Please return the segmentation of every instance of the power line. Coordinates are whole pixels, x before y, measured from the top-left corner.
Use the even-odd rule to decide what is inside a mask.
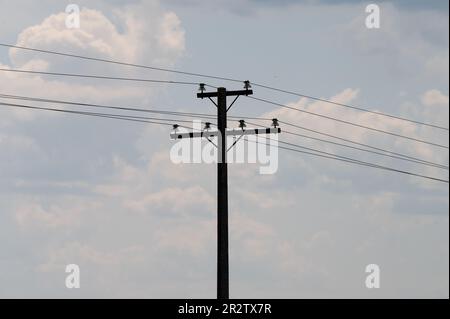
[[[67,105],[88,107],[117,110],[126,111],[140,112],[160,114],[174,115],[179,116],[196,117],[204,119],[212,119],[216,118],[214,115],[206,113],[186,112],[174,111],[170,110],[150,109],[146,109],[134,107],[112,106],[103,104],[87,103],[71,101],[64,100],[43,98],[26,96],[20,95],[15,95],[0,93],[0,98],[31,101],[40,102],[62,104]],[[259,117],[239,116],[229,116],[229,118],[236,119],[244,119],[265,120],[269,121],[272,119]]]
[[[141,68],[172,73],[191,76],[221,80],[237,82],[244,82],[239,80],[223,77],[209,75],[197,73],[181,71],[172,69],[156,67],[138,64],[123,62],[110,59],[97,58],[79,55],[47,50],[39,49],[8,44],[0,43],[0,47],[1,46],[19,49],[37,52],[56,55],[81,59],[102,62],[120,65]]]
[[[15,99],[31,101],[55,103],[76,106],[90,107],[99,108],[130,111],[146,112],[160,114],[171,115],[183,117],[196,117],[209,120],[215,117],[212,115],[203,113],[183,112],[149,109],[145,109],[129,107],[123,107],[88,103],[84,103],[62,100],[48,99],[24,96],[5,94],[0,93],[0,97],[8,99]],[[448,169],[448,166],[431,162],[415,157],[375,147],[365,144],[341,138],[334,135],[328,134],[279,120],[280,123],[309,131],[348,142],[387,153],[385,154],[378,152],[372,152],[373,154],[388,156],[394,158],[409,160],[412,162],[429,164],[431,166]],[[371,151],[360,148],[338,143],[309,136],[295,133],[283,130],[284,133],[301,137],[317,140],[322,142],[329,143],[358,150],[369,152]],[[242,116],[229,116],[230,118],[239,119],[270,120],[269,118]],[[149,119],[144,117],[136,117],[134,118]],[[250,124],[259,126],[258,124],[247,122]],[[178,122],[182,122],[181,120],[177,120]]]
[[[118,110],[126,110],[146,112],[182,117],[199,117],[204,118],[209,120],[213,118],[207,114],[195,113],[168,111],[152,110],[136,108],[119,107],[94,104],[81,103],[65,101],[57,100],[35,98],[29,97],[19,96],[0,94],[0,98],[13,99],[41,102],[46,102],[60,104],[65,104],[75,106],[84,106],[98,108],[102,108]],[[192,120],[182,120],[174,118],[172,119],[168,119],[149,117],[127,115],[125,114],[107,114],[105,115],[111,116],[144,120],[152,119],[161,120],[165,120],[170,121],[174,123],[182,122],[191,124]],[[43,109],[49,109],[47,108],[30,107],[28,108]],[[190,128],[185,126],[179,125],[179,126],[190,130]],[[106,114],[104,113],[90,113],[93,114]],[[7,104],[10,106],[14,106],[14,104]],[[214,123],[208,123],[212,125],[217,125]],[[22,104],[17,106],[23,106]]]
[[[360,162],[364,163],[368,163],[370,162],[366,162],[359,160],[358,160],[348,157],[339,155],[324,151],[318,150],[313,148],[307,147],[300,145],[283,141],[277,141],[280,143],[291,146],[299,148],[304,149],[311,151],[313,151],[327,155],[334,156],[338,157],[339,158],[350,160],[351,159]],[[374,163],[373,163],[369,163],[373,165],[379,165]]]
[[[129,63],[110,59],[98,58],[54,51],[27,47],[2,43],[0,43],[0,46],[49,54],[75,58],[94,61],[126,66],[141,68],[178,74],[226,81],[235,82],[244,82],[242,80],[231,78],[198,73],[151,66],[146,65]],[[262,88],[270,90],[306,98],[348,108],[377,115],[396,119],[422,125],[449,131],[449,128],[438,125],[410,119],[382,112],[369,110],[370,109],[350,105],[308,95],[301,93],[278,88],[258,83],[251,82],[252,85]]]
[[[215,116],[203,113],[183,112],[162,110],[148,109],[137,108],[131,107],[125,107],[105,105],[86,103],[77,102],[62,100],[50,99],[31,97],[14,95],[4,94],[0,94],[0,98],[22,100],[40,102],[60,104],[76,106],[91,107],[95,108],[108,109],[118,110],[123,111],[132,111],[150,113],[159,114],[180,116],[189,117],[196,117],[194,116],[210,119]]]
[[[393,158],[400,158],[409,159],[415,162],[421,163],[425,163],[441,168],[448,169],[449,167],[445,165],[432,162],[416,157],[409,155],[404,154],[378,147],[373,146],[368,144],[357,142],[353,140],[347,139],[341,137],[316,130],[301,126],[278,119],[278,122],[285,125],[294,127],[320,135],[329,137],[346,142],[356,145],[362,146],[374,150],[383,152],[387,155],[392,155]],[[318,138],[296,133],[290,132],[284,129],[283,128],[283,133],[289,134],[316,140],[323,142],[339,145],[344,147],[348,147],[352,148],[352,146]],[[266,118],[250,117],[250,119],[259,120],[270,120]],[[360,148],[354,148],[355,149],[363,151],[370,151]],[[383,155],[383,153],[373,152],[374,154]],[[248,122],[248,123],[253,125],[262,126],[257,124]]]
[[[287,145],[292,145],[295,147],[313,151],[317,153],[303,151],[282,146],[276,146],[279,148],[316,156],[338,160],[345,162],[366,166],[377,168],[424,178],[447,183],[448,181],[441,179],[419,174],[383,166],[380,165],[362,161],[355,159],[317,150],[299,145],[281,141],[280,142]],[[69,110],[41,107],[0,102],[1,105],[12,107],[50,111],[72,114],[90,116],[113,119],[144,123],[172,126],[170,123],[153,121],[135,118],[121,115],[104,113],[96,113],[90,112]]]
[[[341,103],[326,99],[291,91],[277,88],[265,85],[252,82],[251,84],[254,86],[263,88],[288,94],[313,100],[335,105],[360,111],[377,115],[391,118],[412,123],[431,127],[443,130],[449,131],[449,128],[421,121],[409,119],[407,118],[389,114],[387,113],[377,111],[373,111],[365,108],[354,106],[347,104]]]
[[[325,152],[318,150],[297,145],[295,147],[306,149],[314,152],[312,152],[295,149],[283,146],[269,144],[269,146],[300,153],[315,156],[344,162],[352,164],[356,164],[362,166],[370,167],[389,171],[408,175],[423,178],[441,182],[449,184],[449,180],[446,180],[434,177],[415,173],[376,164],[355,159],[348,157],[341,156],[330,153]],[[260,144],[264,144],[257,141],[246,140],[253,142]],[[271,138],[264,137],[268,140]]]
[[[171,84],[194,85],[199,85],[199,83],[178,81],[164,80],[145,79],[139,78],[115,77],[110,76],[90,75],[82,74],[64,73],[52,72],[36,71],[26,70],[10,69],[0,68],[0,71],[5,72],[25,73],[30,74],[37,74],[55,76],[75,77],[82,78],[102,79],[107,80],[131,81],[136,82],[143,82],[158,83]]]
[[[379,151],[385,152],[387,154],[397,155],[398,156],[415,160],[426,162],[425,160],[409,155],[407,155],[382,148],[363,143],[348,139],[344,138],[331,134],[316,130],[308,128],[295,124],[279,120],[279,124],[280,123],[296,128],[315,133],[320,135],[329,137],[346,142],[356,145],[362,146]]]
[[[345,124],[361,128],[389,135],[417,142],[434,146],[447,149],[450,148],[447,146],[424,140],[419,139],[412,137],[399,134],[379,129],[352,122],[332,117],[322,114],[316,113],[309,111],[296,108],[286,105],[265,99],[259,98],[252,96],[247,97],[259,101],[266,103],[293,110],[307,114],[331,120]]]
[[[447,180],[442,179],[415,173],[401,170],[382,166],[379,165],[367,164],[363,162],[346,160],[330,156],[322,155],[303,151],[289,148],[281,146],[279,146],[279,148],[305,154],[336,160],[349,163],[375,168],[389,171],[418,177],[432,180],[449,184],[449,181]]]
[[[124,120],[128,121],[144,123],[157,124],[169,126],[173,127],[173,124],[165,122],[150,121],[148,117],[147,119],[142,118],[142,119],[138,118],[120,115],[116,114],[102,113],[91,112],[70,110],[43,107],[39,107],[27,105],[16,104],[0,102],[0,105],[11,107],[30,109],[38,110],[49,111],[64,113],[82,115],[100,117],[107,118]],[[155,118],[155,119],[165,121],[171,121],[173,120]],[[188,128],[188,127],[181,126],[181,127]]]
[[[1,105],[12,107],[31,109],[48,111],[52,111],[66,113],[84,115],[90,115],[100,117],[118,119],[131,121],[135,122],[155,124],[162,124],[172,126],[178,122],[191,123],[191,121],[185,120],[175,119],[171,119],[148,117],[135,116],[129,115],[117,114],[105,113],[91,112],[59,109],[44,107],[40,107],[18,104],[0,102],[0,106]],[[199,129],[193,128],[177,124],[177,126],[182,128],[189,129],[193,129],[198,131],[202,131]],[[167,121],[171,123],[166,123],[151,121],[153,120]],[[214,123],[209,123],[212,125],[217,125]]]
[[[402,156],[389,155],[385,153],[374,151],[369,150],[344,144],[331,141],[310,136],[296,133],[288,131],[283,129],[282,133],[309,139],[310,139],[339,146],[356,150],[370,153],[378,155],[392,158],[424,165],[438,168],[448,170],[449,167],[441,164],[435,163],[420,159],[416,158],[406,158]],[[257,126],[262,126],[254,123],[248,122],[246,123]]]
[[[356,150],[365,152],[381,156],[388,157],[396,159],[410,162],[424,165],[443,169],[448,170],[449,168],[448,166],[420,159],[411,158],[407,158],[403,156],[399,156],[391,155],[385,153],[373,151],[344,144],[331,141],[313,137],[288,131],[284,130],[283,129],[283,133],[295,136],[297,136],[318,141],[335,145]]]
[[[128,115],[118,114],[106,113],[88,112],[86,113],[92,114],[121,117],[133,119],[148,120],[174,121],[179,122],[190,123],[193,122],[188,120],[172,119],[165,118],[151,117],[138,116]],[[58,109],[43,107],[30,106],[26,105],[16,104],[0,102],[0,106],[1,105],[20,107],[34,109],[44,110],[59,111],[64,111],[66,110],[60,109]],[[68,110],[69,113],[78,112],[84,113],[82,112],[84,111],[78,111]]]

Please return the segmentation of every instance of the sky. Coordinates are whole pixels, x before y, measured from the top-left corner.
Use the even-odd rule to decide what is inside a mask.
[[[0,298],[216,298],[216,167],[211,164],[174,164],[170,159],[170,127],[13,108],[0,105]],[[66,29],[65,1],[0,0],[0,42],[18,45],[245,80],[449,127],[449,25],[447,1],[379,1],[381,29],[368,29],[365,25],[367,1],[178,0],[72,1],[81,7],[80,29]],[[278,170],[274,175],[261,175],[257,164],[229,164],[230,262],[230,296],[234,298],[449,298],[449,184],[280,150]],[[196,99],[197,87],[44,76],[0,71],[0,93],[91,103],[215,114],[215,107],[207,100]],[[274,117],[334,135],[448,165],[448,150],[339,123],[242,97],[229,112],[233,116]],[[241,90],[243,84],[146,70],[0,47],[0,68],[201,82]],[[253,96],[416,138],[449,145],[449,132],[255,87]],[[282,133],[280,139],[344,156],[348,156],[448,180],[448,171],[355,151]],[[365,267],[371,263],[380,266],[380,289],[367,289]],[[67,290],[65,266],[79,264],[81,288]]]

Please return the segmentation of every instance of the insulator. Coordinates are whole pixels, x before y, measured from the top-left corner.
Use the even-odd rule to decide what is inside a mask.
[[[279,125],[278,119],[274,118],[273,120],[272,118],[272,126],[275,128],[277,128]]]

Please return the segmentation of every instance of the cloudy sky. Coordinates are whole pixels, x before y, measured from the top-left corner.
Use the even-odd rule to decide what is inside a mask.
[[[62,297],[215,298],[216,274],[216,168],[208,164],[173,164],[170,160],[170,127],[12,108],[0,105],[0,297]],[[449,25],[447,1],[377,1],[381,9],[381,29],[366,29],[366,2],[354,1],[187,0],[75,1],[81,8],[81,29],[66,29],[65,1],[0,0],[0,42],[4,43],[248,80],[448,127],[449,105]],[[448,184],[367,168],[280,150],[277,174],[260,176],[258,164],[237,164],[229,165],[230,263],[230,296],[237,298],[347,298],[449,297],[449,249]],[[78,79],[0,72],[0,93],[73,101],[214,114],[214,106],[208,101],[195,99],[196,87],[86,79]],[[448,150],[388,136],[248,99],[241,98],[230,112],[237,116],[275,117],[327,133],[448,165]],[[0,47],[0,68],[134,77],[203,82],[241,90],[240,83],[209,80]],[[254,87],[255,96],[404,135],[449,145],[448,132]],[[283,134],[283,140],[346,156],[353,157],[448,180],[448,171],[381,157]],[[75,263],[81,267],[81,289],[65,288],[65,265]],[[381,268],[381,289],[365,288],[365,266],[374,263]]]

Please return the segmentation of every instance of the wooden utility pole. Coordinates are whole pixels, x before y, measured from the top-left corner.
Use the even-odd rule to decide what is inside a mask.
[[[211,100],[217,108],[217,131],[181,133],[171,133],[171,138],[175,139],[203,137],[208,138],[217,136],[218,159],[217,160],[217,299],[229,299],[229,256],[228,223],[228,194],[227,139],[227,135],[242,136],[252,134],[262,134],[279,133],[280,129],[276,127],[274,128],[244,130],[244,125],[238,130],[227,130],[227,112],[238,98],[240,95],[250,95],[254,93],[250,88],[250,83],[245,80],[245,90],[229,91],[222,87],[218,88],[216,92],[204,92],[205,88],[204,84],[200,84],[200,91],[197,95],[198,98],[207,98]],[[236,96],[230,106],[227,106],[227,96]],[[217,102],[214,102],[213,98],[217,98]],[[175,129],[179,126],[174,126]]]
[[[228,183],[227,144],[227,137],[226,133],[227,123],[227,97],[225,88],[218,88],[217,93],[217,124],[219,133],[218,146],[218,155],[220,159],[217,165],[217,240],[217,299],[229,299],[229,254],[228,223]]]

